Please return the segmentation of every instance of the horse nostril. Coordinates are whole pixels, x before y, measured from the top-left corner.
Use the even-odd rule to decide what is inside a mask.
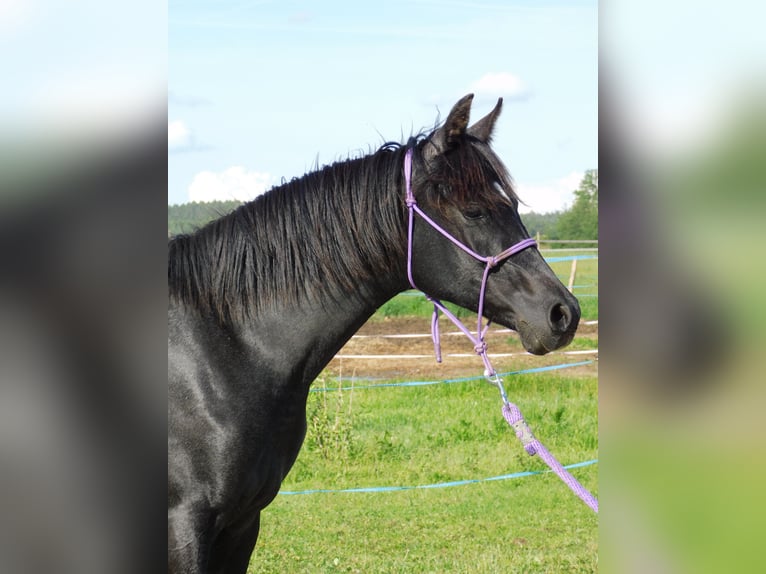
[[[571,312],[567,306],[563,304],[555,304],[550,310],[549,319],[551,327],[555,330],[563,332],[567,330],[571,322],[572,317]]]

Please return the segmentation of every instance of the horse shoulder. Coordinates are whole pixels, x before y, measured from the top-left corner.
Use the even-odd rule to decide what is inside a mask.
[[[276,496],[282,481],[296,458],[305,434],[305,392],[292,390],[301,387],[289,384],[284,373],[274,366],[257,342],[245,340],[235,332],[182,309],[171,309],[169,316],[169,479],[193,497],[203,494],[208,504],[225,512],[232,507],[253,510],[263,508]]]

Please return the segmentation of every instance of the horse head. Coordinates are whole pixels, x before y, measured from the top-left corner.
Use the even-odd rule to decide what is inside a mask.
[[[491,138],[502,107],[502,98],[488,115],[469,127],[469,116],[473,94],[468,94],[453,107],[444,124],[416,144],[416,152],[412,157],[412,193],[419,207],[435,225],[430,224],[425,218],[416,218],[412,230],[412,254],[411,273],[414,284],[430,296],[449,301],[478,313],[485,270],[487,274],[482,313],[488,319],[517,331],[526,350],[535,354],[544,354],[571,343],[580,318],[578,301],[558,279],[536,248],[524,248],[511,256],[492,258],[529,237],[518,213],[518,200],[506,168],[491,147]],[[477,259],[476,254],[482,256],[487,262]]]

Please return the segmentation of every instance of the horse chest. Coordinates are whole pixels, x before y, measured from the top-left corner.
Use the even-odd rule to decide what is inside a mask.
[[[251,501],[248,505],[260,509],[266,506],[276,495],[283,480],[296,460],[306,433],[305,398],[292,399],[288,401],[271,396],[249,401],[243,401],[243,404],[251,403],[251,408],[244,408],[241,415],[243,423],[236,445],[231,445],[236,454],[232,459],[233,463],[228,475],[238,482],[234,490],[240,493],[241,499]]]

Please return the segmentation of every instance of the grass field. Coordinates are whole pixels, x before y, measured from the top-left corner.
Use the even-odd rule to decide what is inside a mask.
[[[594,572],[597,568],[597,517],[551,473],[444,488],[388,492],[281,495],[263,512],[261,536],[249,572],[481,572]],[[410,388],[384,388],[311,393],[308,408],[309,433],[298,460],[282,487],[287,491],[382,486],[412,486],[491,477],[523,471],[545,469],[543,462],[525,453],[501,415],[497,390],[481,381]],[[520,375],[507,380],[507,392],[520,407],[537,436],[565,465],[597,458],[597,381],[595,376]],[[570,471],[597,496],[597,464]],[[333,380],[323,379],[314,384],[317,389],[338,384]]]
[[[250,573],[478,573],[595,572],[598,568],[598,517],[550,473],[446,487],[379,492],[282,494],[262,513],[260,537],[250,564]],[[353,382],[324,375],[315,382],[307,406],[308,434],[301,452],[281,491],[335,490],[364,487],[417,486],[480,479],[547,468],[539,459],[526,454],[502,416],[498,390],[480,380],[418,387],[352,388]],[[505,382],[508,396],[520,407],[534,433],[564,465],[598,459],[598,387],[596,363],[590,367],[508,377]],[[598,259],[579,260],[574,292],[579,297],[583,319],[598,319]],[[432,307],[421,295],[406,292],[387,303],[374,318],[430,315]],[[569,471],[598,497],[598,463]],[[598,337],[576,337],[570,346],[573,350],[598,348]],[[565,284],[569,280],[570,260],[550,264]],[[396,381],[357,382],[358,386]]]

